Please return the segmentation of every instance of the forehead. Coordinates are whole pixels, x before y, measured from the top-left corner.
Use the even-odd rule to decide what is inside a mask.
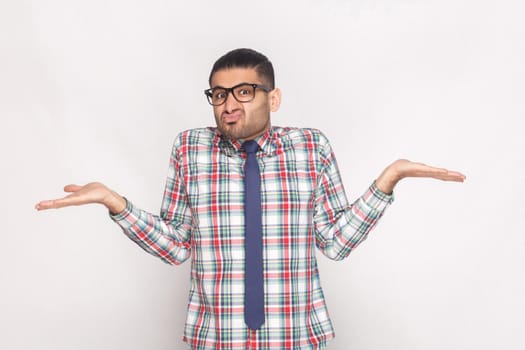
[[[227,69],[222,69],[214,73],[211,80],[211,87],[219,86],[226,87],[231,87],[244,82],[249,83],[262,83],[255,69],[253,68],[225,68]]]

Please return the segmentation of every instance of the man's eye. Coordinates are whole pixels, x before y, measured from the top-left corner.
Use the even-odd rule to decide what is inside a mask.
[[[222,91],[214,93],[213,97],[216,99],[221,99],[225,98],[226,94],[225,92]]]
[[[249,95],[251,94],[250,90],[246,89],[242,89],[238,91],[239,95],[244,96]]]

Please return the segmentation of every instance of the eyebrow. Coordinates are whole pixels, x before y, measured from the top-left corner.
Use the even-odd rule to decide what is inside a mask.
[[[225,89],[229,89],[242,85],[246,84],[247,85],[257,84],[258,85],[265,85],[263,84],[255,83],[241,82],[241,83],[231,86],[233,87],[227,88],[219,85],[209,88],[212,89],[220,88]]]

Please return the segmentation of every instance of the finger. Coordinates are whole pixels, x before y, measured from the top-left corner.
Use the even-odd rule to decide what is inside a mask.
[[[454,179],[458,179],[465,180],[466,178],[467,177],[463,174],[459,172],[450,170],[447,170],[446,174],[444,174],[444,177]]]
[[[55,200],[45,200],[40,202],[35,205],[35,209],[39,210],[43,210],[55,208]]]
[[[427,164],[419,163],[412,162],[405,165],[400,171],[402,173],[407,177],[418,176],[426,176],[430,174],[445,174],[448,172],[447,169],[434,167],[426,165]]]
[[[435,175],[440,176],[450,176],[465,177],[465,175],[459,172],[450,170],[445,168],[440,168],[428,166],[422,166],[417,170],[413,173],[415,174],[426,176],[431,176]]]
[[[464,182],[466,179],[467,178],[463,175],[462,174],[458,175],[448,175],[446,179],[448,181]]]
[[[69,184],[64,187],[64,191],[67,192],[72,193],[70,192],[75,192],[81,189],[84,186],[80,186],[75,184]]]
[[[434,177],[437,179],[444,180],[442,181],[447,181],[464,182],[466,178],[466,176],[460,173],[454,172],[453,173],[449,173],[444,175],[436,176]]]
[[[60,200],[45,200],[43,201],[42,201],[35,206],[36,209],[39,210],[56,209],[61,207],[61,203]]]
[[[418,163],[420,166],[420,170],[426,172],[430,172],[444,174],[449,172],[449,170],[445,168],[433,167],[422,163]]]
[[[449,171],[449,175],[453,176],[464,177],[462,178],[466,179],[466,176],[463,174],[459,172],[455,171]]]
[[[428,168],[418,169],[413,169],[409,172],[406,173],[405,177],[430,177],[434,178],[443,177],[448,175],[448,171],[446,169],[434,168],[426,167]]]
[[[453,171],[449,171],[445,169],[427,169],[425,170],[415,171],[406,176],[408,177],[431,178],[447,181],[452,181],[463,182],[466,178],[466,176],[458,172]]]
[[[35,207],[38,210],[52,209],[56,209],[68,206],[77,205],[81,203],[75,197],[75,196],[70,195],[63,198],[50,200],[45,200],[38,203]]]

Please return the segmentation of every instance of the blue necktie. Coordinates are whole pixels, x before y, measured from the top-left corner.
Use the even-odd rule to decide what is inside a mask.
[[[256,158],[256,152],[259,147],[255,141],[251,140],[243,143],[243,147],[247,154],[245,169],[245,195],[244,199],[245,209],[245,297],[244,308],[245,323],[249,328],[254,330],[259,329],[265,320],[264,309],[263,259],[262,252],[263,245],[262,236],[261,201],[260,193],[261,181],[259,167]]]

